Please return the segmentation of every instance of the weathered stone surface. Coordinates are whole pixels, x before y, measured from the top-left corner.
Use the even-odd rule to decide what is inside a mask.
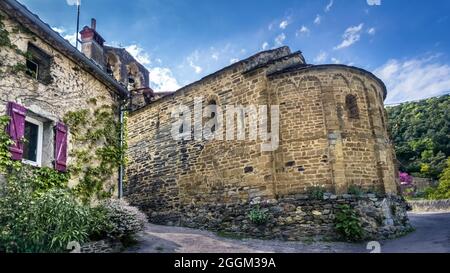
[[[412,208],[413,211],[422,212],[431,211],[435,211],[449,212],[450,210],[450,199],[445,199],[447,200],[426,200],[408,201],[408,203]]]
[[[386,114],[383,106],[384,86],[371,74],[362,70],[344,66],[311,66],[305,67],[298,55],[291,54],[288,48],[283,48],[259,54],[225,68],[177,91],[173,95],[157,100],[130,115],[128,121],[129,129],[128,152],[129,164],[127,169],[128,185],[126,192],[128,198],[133,204],[156,211],[188,205],[229,204],[249,202],[256,197],[275,199],[279,197],[297,195],[297,199],[303,198],[308,188],[314,185],[323,186],[326,191],[341,194],[345,193],[350,185],[358,185],[364,188],[392,194],[397,193],[393,152],[386,129]],[[204,107],[213,99],[217,105],[224,107],[228,105],[278,105],[280,109],[280,146],[273,152],[261,152],[262,140],[193,140],[173,140],[171,133],[173,120],[171,113],[175,106],[184,105],[193,110],[195,97],[201,97]],[[300,68],[281,73],[268,75],[269,69],[279,58],[292,58]],[[326,195],[325,199],[336,200],[336,195]],[[347,105],[350,96],[356,105]],[[349,200],[354,200],[353,196],[348,195]]]
[[[81,246],[80,252],[83,253],[117,253],[121,251],[123,247],[123,246],[120,242],[116,241],[105,240],[101,240],[101,241],[90,242],[85,244]]]
[[[390,206],[389,215],[366,196],[359,197],[353,201],[337,195],[336,200],[319,200],[287,198],[281,198],[275,203],[268,203],[264,200],[258,205],[260,209],[267,211],[267,220],[265,224],[257,225],[251,222],[249,216],[251,210],[257,206],[246,203],[231,204],[224,208],[218,204],[207,204],[199,206],[188,206],[164,212],[146,211],[148,214],[161,217],[151,217],[149,221],[160,224],[173,224],[216,231],[223,231],[258,238],[289,240],[299,240],[308,236],[325,236],[338,239],[335,229],[335,215],[339,209],[339,205],[346,204],[351,206],[358,214],[367,239],[378,239],[395,237],[410,228],[409,222],[406,212],[408,207],[404,200],[395,196],[386,196]],[[390,226],[385,222],[387,216],[394,221]],[[178,222],[172,222],[172,218],[177,218]],[[284,208],[294,207],[294,210]]]

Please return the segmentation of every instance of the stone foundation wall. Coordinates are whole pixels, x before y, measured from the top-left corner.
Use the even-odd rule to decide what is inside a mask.
[[[239,236],[269,239],[292,240],[299,240],[313,236],[340,239],[335,229],[335,218],[340,206],[346,204],[351,206],[360,217],[360,221],[365,234],[365,239],[378,239],[391,238],[405,233],[411,229],[407,215],[408,205],[402,198],[396,196],[380,197],[370,194],[359,197],[348,195],[339,196],[325,193],[323,200],[314,200],[305,195],[298,195],[277,200],[263,200],[256,198],[250,202],[225,205],[226,204],[212,204],[199,206],[193,205],[182,206],[172,210],[158,211],[146,210],[151,222],[159,224],[183,226],[230,233]],[[258,207],[266,212],[268,217],[266,224],[258,225],[252,223],[249,217],[249,212]]]
[[[123,245],[118,241],[102,240],[100,241],[90,242],[85,244],[81,246],[80,252],[83,253],[117,253],[121,251],[123,247]]]
[[[445,199],[447,200],[424,200],[412,201],[408,201],[409,205],[411,206],[413,211],[422,212],[450,212],[450,199]]]

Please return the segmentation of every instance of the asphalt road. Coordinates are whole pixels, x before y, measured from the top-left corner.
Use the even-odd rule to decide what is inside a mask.
[[[292,253],[369,253],[372,249],[367,247],[367,243],[354,244],[338,242],[289,242],[274,240],[265,240],[247,239],[239,240],[220,237],[211,232],[179,227],[175,227],[161,226],[149,224],[145,231],[138,236],[139,244],[127,250],[126,252],[153,253],[259,253],[267,252]],[[412,213],[410,216],[411,223],[415,227],[415,231],[403,237],[392,240],[379,242],[381,253],[450,253],[450,213],[440,213],[436,214],[428,213]]]
[[[450,253],[450,213],[425,213],[417,214],[415,213],[410,215],[411,224],[415,227],[415,231],[400,238],[384,242],[381,245],[381,251],[387,253],[415,253],[419,252],[432,253]]]

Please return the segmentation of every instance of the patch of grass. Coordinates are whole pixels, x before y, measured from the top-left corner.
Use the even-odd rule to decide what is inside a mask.
[[[314,238],[310,237],[306,237],[301,241],[304,243],[308,245],[312,245],[315,241]]]
[[[238,240],[242,240],[246,238],[244,235],[236,233],[224,231],[219,231],[215,234],[218,236],[224,238]]]

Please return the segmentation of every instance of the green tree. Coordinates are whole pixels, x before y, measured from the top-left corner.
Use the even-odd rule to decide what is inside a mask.
[[[450,153],[450,95],[427,99],[417,102],[411,102],[392,107],[387,108],[389,119],[388,125],[395,148],[397,158],[400,162],[400,170],[418,176],[438,179],[446,165],[446,160]]]

